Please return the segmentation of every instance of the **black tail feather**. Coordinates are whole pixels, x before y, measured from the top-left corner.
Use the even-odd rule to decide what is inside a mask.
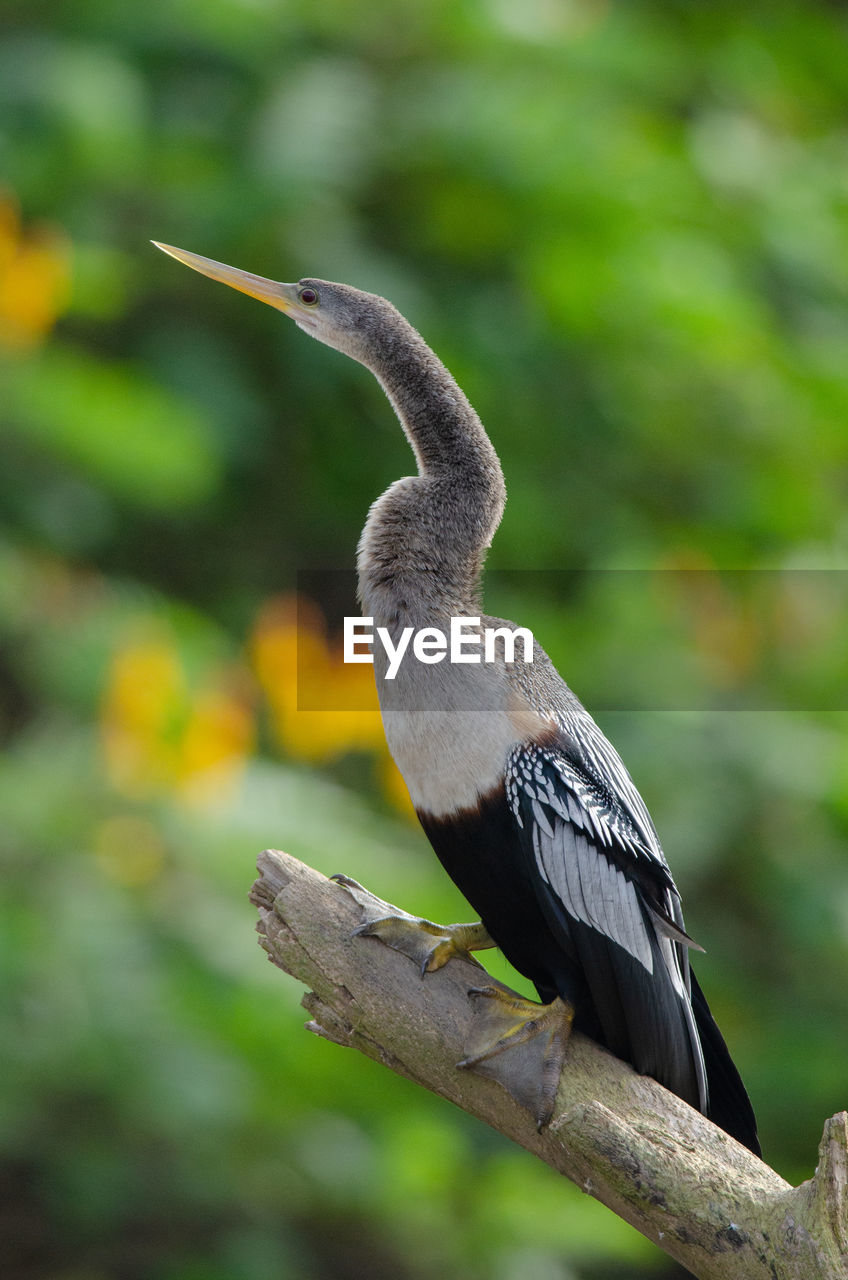
[[[692,1005],[704,1054],[709,1094],[708,1116],[716,1124],[757,1155],[761,1155],[754,1113],[745,1088],[694,974],[691,978]]]

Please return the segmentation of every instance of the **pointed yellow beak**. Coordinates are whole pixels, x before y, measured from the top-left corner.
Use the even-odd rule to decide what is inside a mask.
[[[284,312],[290,312],[297,303],[296,286],[270,280],[187,251],[152,240],[155,247],[191,268],[212,279],[223,283]]]

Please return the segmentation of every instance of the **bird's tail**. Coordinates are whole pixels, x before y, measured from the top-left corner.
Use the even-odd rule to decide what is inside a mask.
[[[704,1055],[709,1095],[708,1116],[712,1121],[757,1155],[761,1155],[754,1112],[742,1081],[695,976],[691,974],[692,1005]]]

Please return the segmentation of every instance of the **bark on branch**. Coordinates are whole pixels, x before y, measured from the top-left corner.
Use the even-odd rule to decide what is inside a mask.
[[[580,1035],[572,1036],[551,1127],[538,1134],[531,1115],[497,1082],[498,1058],[485,1075],[457,1070],[475,1015],[467,990],[480,983],[480,968],[459,958],[422,980],[411,962],[372,938],[352,936],[363,915],[363,905],[347,890],[284,853],[266,851],[258,860],[260,875],[250,894],[260,913],[260,940],[273,962],[309,988],[303,1002],[312,1017],[307,1028],[339,1044],[353,1047],[468,1111],[529,1150],[614,1211],[703,1280],[844,1280],[848,1274],[848,1113],[841,1113],[826,1122],[815,1177],[795,1188],[685,1103]],[[533,1042],[509,1052],[534,1054]]]

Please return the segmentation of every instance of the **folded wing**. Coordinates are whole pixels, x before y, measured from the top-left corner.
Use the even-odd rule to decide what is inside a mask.
[[[566,731],[548,744],[525,743],[511,751],[507,771],[507,790],[541,908],[558,941],[579,970],[585,985],[586,1021],[596,1020],[600,1037],[611,1050],[703,1111],[709,1109],[704,1058],[692,1006],[687,948],[693,944],[684,931],[678,896],[646,808],[619,758],[588,715],[576,735]]]

